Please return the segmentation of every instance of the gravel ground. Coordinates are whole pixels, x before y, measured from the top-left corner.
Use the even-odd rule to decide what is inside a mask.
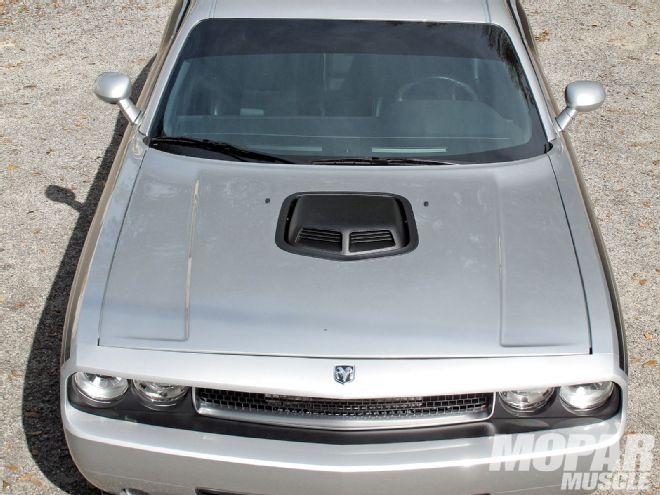
[[[102,70],[120,70],[143,82],[172,1],[44,1],[0,0],[0,342],[2,355],[0,370],[2,432],[3,492],[38,494],[69,493],[79,495],[99,492],[81,478],[69,457],[59,422],[57,381],[59,342],[68,293],[80,249],[124,127],[115,109],[98,102],[89,91],[94,79]],[[656,366],[660,336],[660,243],[658,238],[660,151],[657,138],[660,133],[660,93],[657,80],[660,73],[660,3],[656,0],[524,1],[539,42],[539,48],[551,86],[560,101],[563,87],[573,79],[592,78],[605,82],[610,99],[602,111],[580,116],[570,130],[611,259],[623,306],[631,360],[630,432],[656,434],[660,425],[660,375]],[[655,488],[660,489],[657,459],[652,477]]]

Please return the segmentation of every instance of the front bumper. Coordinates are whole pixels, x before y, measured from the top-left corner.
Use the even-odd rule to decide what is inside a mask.
[[[519,454],[499,452],[496,443],[508,436],[514,446],[521,435],[512,435],[422,442],[368,445],[333,445],[238,437],[158,427],[104,418],[79,411],[65,401],[62,412],[66,437],[76,465],[89,481],[103,490],[114,493],[126,488],[138,489],[153,495],[177,494],[194,495],[197,490],[209,490],[222,494],[299,495],[314,493],[320,495],[383,495],[404,493],[462,495],[507,493],[540,494],[560,493],[563,469],[547,470],[554,458],[572,455],[577,458],[577,471],[589,470],[592,456],[617,443],[622,434],[622,421],[620,415],[593,425],[553,430],[552,434],[565,439],[564,448],[548,450],[540,447]],[[532,459],[528,470],[507,470],[501,462],[523,461]],[[581,438],[579,445],[571,446],[571,437]],[[532,435],[537,439],[548,431]]]

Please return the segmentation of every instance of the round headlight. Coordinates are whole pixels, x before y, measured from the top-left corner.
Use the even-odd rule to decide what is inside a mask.
[[[73,375],[73,383],[78,392],[92,405],[106,405],[115,401],[122,397],[128,389],[128,382],[125,378],[94,374],[82,372],[78,372]]]
[[[614,387],[613,382],[600,382],[567,386],[561,386],[559,394],[561,399],[564,404],[572,409],[580,411],[587,411],[595,409],[605,404],[612,394]]]
[[[165,384],[153,382],[140,381],[134,380],[133,382],[134,388],[138,396],[148,404],[159,406],[168,406],[173,405],[185,396],[189,388],[184,386]]]
[[[504,404],[517,411],[526,412],[533,412],[537,411],[547,404],[554,392],[554,388],[546,388],[542,389],[519,390],[500,392],[498,395]]]

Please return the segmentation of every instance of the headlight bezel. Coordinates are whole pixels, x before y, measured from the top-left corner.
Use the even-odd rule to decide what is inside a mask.
[[[540,387],[537,389],[529,389],[501,391],[496,394],[498,399],[506,410],[517,416],[532,416],[540,413],[548,407],[556,395],[556,387]],[[530,398],[524,394],[529,394],[537,398],[531,402],[526,402]]]
[[[620,410],[622,398],[622,386],[613,380],[609,381],[584,383],[575,385],[571,384],[566,384],[549,387],[553,392],[542,406],[535,409],[517,409],[508,404],[502,399],[502,394],[510,391],[499,391],[496,395],[496,407],[500,412],[500,417],[535,418],[542,420],[549,418],[586,418],[590,417],[597,418],[610,417],[613,410]],[[581,409],[572,405],[561,396],[562,389],[587,385],[591,385],[593,383],[604,383],[609,384],[609,391],[604,398],[588,409]]]
[[[615,382],[611,381],[603,381],[601,382],[593,382],[570,385],[565,385],[558,388],[558,397],[563,407],[570,412],[577,415],[587,415],[606,406],[613,396],[617,386]],[[584,392],[579,391],[591,386],[602,386],[601,395],[594,394],[595,399],[591,404],[587,403],[588,399]],[[579,397],[573,399],[573,402],[567,398],[571,388],[577,389],[573,392]],[[585,406],[578,405],[580,399]]]
[[[169,384],[158,384],[182,389],[175,397],[169,397],[165,400],[150,400],[147,395],[141,392],[138,387],[140,383],[156,383],[144,380],[138,380],[105,374],[98,374],[87,371],[81,370],[70,374],[67,380],[67,396],[70,403],[89,412],[98,410],[100,415],[104,410],[121,410],[125,408],[132,410],[141,409],[158,411],[176,408],[183,403],[186,397],[190,396],[191,386]],[[91,394],[83,387],[85,377],[111,378],[121,382],[121,393],[107,397]],[[138,382],[137,388],[134,382]]]
[[[75,393],[78,400],[93,407],[103,408],[112,407],[123,399],[130,389],[130,381],[122,377],[80,371],[71,375],[71,380],[72,388]],[[113,387],[107,386],[104,393],[101,383],[108,383],[111,379]],[[93,391],[96,387],[96,393]]]
[[[188,394],[191,387],[173,384],[169,384],[150,381],[138,380],[132,380],[131,389],[138,399],[146,406],[151,409],[166,409],[178,405]],[[170,397],[163,396],[163,389],[159,395],[158,388],[169,389],[174,392]]]

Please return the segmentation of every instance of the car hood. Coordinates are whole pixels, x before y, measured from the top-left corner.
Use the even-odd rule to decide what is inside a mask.
[[[407,358],[546,355],[589,353],[589,328],[579,270],[559,192],[548,157],[506,164],[421,167],[365,167],[252,164],[183,157],[150,149],[146,154],[134,188],[117,244],[103,300],[99,344],[109,346],[208,353],[349,358]],[[275,236],[281,205],[291,194],[317,191],[376,192],[400,195],[412,204],[420,244],[411,252],[395,256],[353,261],[320,259],[287,252],[276,245]]]

